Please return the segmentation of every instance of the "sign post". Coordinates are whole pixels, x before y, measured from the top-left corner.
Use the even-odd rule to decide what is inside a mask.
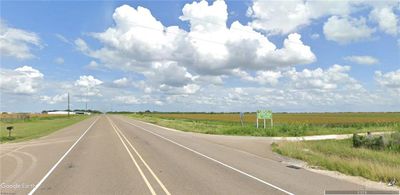
[[[7,137],[11,138],[11,131],[15,128],[12,126],[7,126],[6,128],[9,132],[9,136]]]
[[[264,119],[264,130],[266,127],[266,119],[264,117],[263,121]]]
[[[259,119],[263,119],[264,121],[264,128],[266,128],[266,119],[270,119],[271,121],[271,129],[273,126],[272,111],[270,110],[258,110],[257,113],[257,128],[259,127],[258,122]]]
[[[257,129],[259,127],[258,122],[258,118],[256,119],[257,123]]]
[[[242,128],[243,126],[243,122],[244,118],[243,120],[244,116],[244,113],[242,112],[240,112],[240,120]]]
[[[259,119],[261,118],[260,114],[260,110],[257,110],[256,116],[256,120],[257,128],[259,128]]]

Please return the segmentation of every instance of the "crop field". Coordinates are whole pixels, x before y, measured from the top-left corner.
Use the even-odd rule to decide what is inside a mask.
[[[69,116],[67,115],[58,115],[40,114],[0,114],[0,121],[3,122],[8,123],[24,121],[41,120],[53,119],[60,118],[64,118]]]
[[[273,115],[273,121],[274,125],[271,129],[269,120],[267,120],[267,128],[263,129],[263,121],[259,120],[260,128],[256,128],[256,113],[245,113],[243,127],[240,121],[240,117],[238,113],[231,113],[227,114],[217,113],[143,113],[141,114],[133,114],[132,117],[156,124],[184,131],[188,131],[211,134],[241,135],[262,136],[300,136],[315,135],[338,134],[348,134],[365,132],[390,131],[395,131],[400,129],[400,113],[294,113],[287,114],[285,113],[278,113]]]
[[[340,125],[353,124],[355,123],[360,124],[364,124],[369,123],[373,124],[396,123],[400,123],[400,113],[302,113],[294,114],[278,113],[273,115],[273,119],[275,124],[299,124],[322,125]],[[219,121],[234,122],[240,122],[240,118],[239,114],[210,114],[206,113],[192,114],[180,114],[151,114],[162,118],[175,119],[182,119],[205,120]],[[244,113],[244,122],[249,123],[256,123],[256,113]]]

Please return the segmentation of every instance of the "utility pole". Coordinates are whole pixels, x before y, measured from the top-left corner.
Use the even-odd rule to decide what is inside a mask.
[[[70,96],[68,91],[68,118],[70,115]]]
[[[86,98],[85,111],[87,112],[88,96],[89,96],[89,85],[87,88]]]

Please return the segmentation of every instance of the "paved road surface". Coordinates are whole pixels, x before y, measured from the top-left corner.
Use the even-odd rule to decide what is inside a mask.
[[[286,164],[280,162],[281,158],[271,152],[268,148],[270,143],[256,138],[245,138],[229,136],[213,136],[182,132],[170,130],[117,115],[100,115],[66,128],[43,138],[22,143],[10,144],[4,144],[0,146],[1,194],[165,194],[314,194],[323,194],[324,190],[354,190],[365,189],[362,186],[305,170],[289,168]]]

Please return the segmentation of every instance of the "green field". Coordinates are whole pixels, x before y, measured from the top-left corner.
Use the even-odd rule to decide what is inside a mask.
[[[398,182],[400,179],[400,153],[396,151],[386,150],[374,150],[363,148],[353,148],[351,139],[345,140],[331,140],[317,141],[295,142],[282,142],[273,144],[273,150],[280,154],[305,161],[310,165],[323,169],[338,171],[350,175],[364,177],[376,181],[381,181],[386,183],[395,178]],[[395,184],[400,186],[399,182]]]
[[[65,116],[60,116],[54,115],[56,116],[45,115],[47,116],[37,116],[21,119],[16,118],[12,118],[12,120],[3,120],[0,123],[0,143],[11,142],[15,142],[24,141],[44,136],[63,128],[88,118],[88,116],[81,115],[77,115],[69,117],[64,115]],[[5,128],[8,126],[12,126],[15,128],[12,131],[11,137],[8,137],[8,130]],[[4,117],[1,118],[4,119]]]
[[[323,125],[332,127],[337,126],[341,127],[346,126],[358,125],[362,124],[366,125],[383,124],[387,123],[400,122],[400,113],[393,112],[389,113],[379,112],[371,112],[367,113],[273,113],[273,119],[275,124],[296,124]],[[146,113],[146,115],[156,116],[158,117],[174,119],[183,119],[206,120],[216,121],[235,122],[239,122],[240,118],[239,113],[150,113],[152,114]],[[256,113],[244,113],[244,123],[254,124],[256,121]]]
[[[237,135],[264,136],[301,136],[314,135],[337,134],[348,134],[365,132],[390,131],[395,131],[400,129],[400,113],[309,113],[287,114],[282,113],[274,114],[274,127],[270,128],[268,121],[266,129],[262,128],[262,122],[260,119],[260,128],[256,128],[255,117],[255,113],[246,113],[243,127],[240,122],[239,114],[232,114],[198,113],[200,114],[190,113],[145,113],[143,114],[131,114],[130,116],[135,118],[156,124],[184,131],[212,134]]]

